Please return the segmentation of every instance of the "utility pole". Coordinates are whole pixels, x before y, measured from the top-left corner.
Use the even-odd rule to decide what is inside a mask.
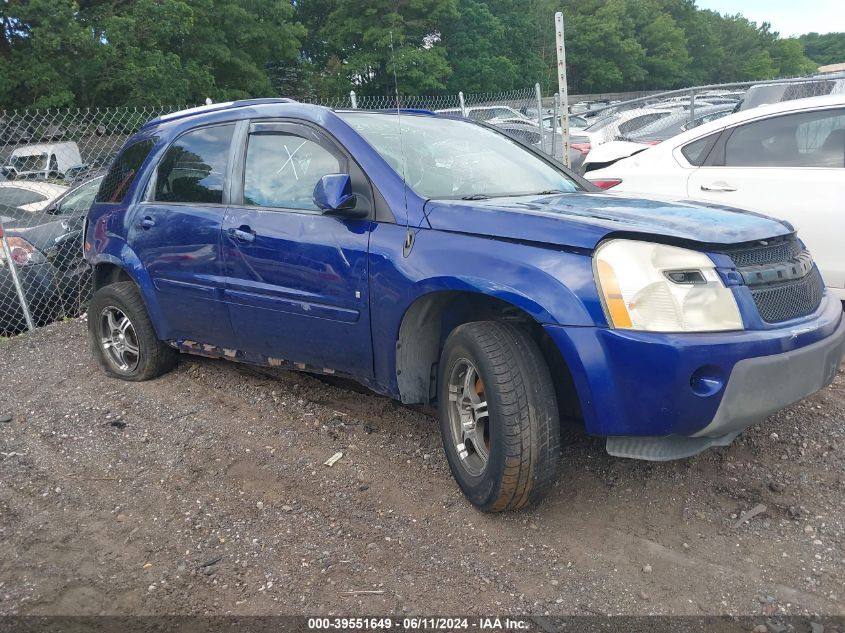
[[[571,167],[569,155],[570,142],[569,131],[569,117],[567,80],[564,37],[564,21],[562,12],[556,12],[555,17],[556,45],[558,72],[558,91],[561,101],[561,126],[563,138],[563,162],[567,167]]]

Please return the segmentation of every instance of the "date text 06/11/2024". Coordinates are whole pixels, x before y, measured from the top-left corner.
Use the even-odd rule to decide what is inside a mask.
[[[457,617],[405,617],[401,619],[370,617],[334,617],[330,618],[308,618],[306,627],[310,630],[388,630],[392,629],[403,630],[497,630],[526,631],[531,628],[530,621],[512,618],[486,617],[475,618]]]

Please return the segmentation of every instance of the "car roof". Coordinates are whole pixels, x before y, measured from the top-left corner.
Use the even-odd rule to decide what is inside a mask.
[[[37,153],[48,153],[60,146],[72,144],[74,142],[68,141],[64,142],[34,144],[22,146],[15,149],[12,153],[14,155],[29,155]]]
[[[9,188],[13,187],[44,194],[48,196],[56,196],[66,191],[69,187],[62,185],[44,181],[22,180],[8,180],[0,182],[0,187],[5,188]]]
[[[298,102],[288,98],[257,98],[234,101],[217,103],[194,107],[162,115],[149,121],[142,126],[141,130],[158,126],[158,125],[179,119],[188,118],[198,115],[259,105],[280,104],[290,104]]]

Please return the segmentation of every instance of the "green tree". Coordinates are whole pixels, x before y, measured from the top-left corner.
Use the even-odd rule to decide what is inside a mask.
[[[0,98],[6,106],[26,106],[180,104],[202,102],[207,96],[216,100],[274,94],[267,67],[268,63],[295,62],[304,30],[294,22],[294,7],[284,0],[134,0],[120,3],[109,0],[12,0],[1,5],[3,32],[0,36],[0,71],[5,80],[0,87]]]
[[[298,56],[299,37],[305,34],[302,27],[293,23],[293,6],[278,0],[139,0],[124,4],[98,4],[85,16],[103,41],[99,56],[103,71],[98,91],[114,103],[180,103],[202,102],[206,97],[221,100],[273,94],[273,88],[266,66],[268,62],[293,61]]]
[[[7,106],[59,107],[74,105],[79,84],[80,64],[85,64],[94,54],[97,45],[84,26],[75,18],[79,7],[73,0],[10,0],[0,4],[0,78],[0,103]]]
[[[446,85],[447,90],[454,93],[461,91],[468,93],[495,92],[510,90],[516,87],[523,87],[518,65],[509,54],[510,29],[501,18],[493,14],[486,3],[475,0],[461,0],[459,19],[445,23],[440,35],[453,73]]]
[[[798,38],[804,47],[804,52],[807,57],[819,65],[827,65],[832,64],[845,63],[845,32],[840,32],[820,34],[814,32],[803,35]]]
[[[642,85],[647,78],[647,72],[643,65],[647,52],[634,35],[634,24],[629,14],[626,0],[592,0],[578,5],[568,12],[564,12],[566,24],[568,75],[571,92],[599,92],[613,90],[632,84]]]
[[[814,72],[817,68],[817,64],[807,57],[805,53],[804,47],[799,39],[795,38],[788,38],[775,40],[771,45],[769,52],[775,65],[777,66],[777,73],[779,77],[784,77],[804,75]]]
[[[688,68],[691,62],[685,31],[673,16],[671,10],[671,1],[663,0],[629,0],[626,4],[626,9],[633,21],[634,31],[633,35],[645,52],[644,58],[639,62],[645,72],[645,78],[635,88],[657,85],[668,88],[688,85]]]
[[[458,17],[458,0],[300,0],[296,5],[303,15],[313,18],[305,23],[312,27],[304,52],[309,62],[316,63],[319,69],[314,79],[322,85],[320,92],[326,94],[328,87],[335,95],[339,86],[351,87],[364,95],[388,95],[394,93],[394,71],[401,91],[407,94],[424,94],[443,90],[452,72],[439,33],[439,26]]]

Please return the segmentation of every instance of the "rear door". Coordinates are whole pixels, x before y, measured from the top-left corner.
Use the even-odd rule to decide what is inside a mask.
[[[224,347],[234,347],[234,337],[223,293],[225,282],[224,266],[221,250],[221,226],[225,211],[225,195],[231,141],[236,127],[233,123],[198,128],[185,133],[172,143],[161,160],[144,202],[135,207],[129,232],[129,241],[153,281],[156,297],[165,318],[166,331],[159,334],[168,339],[182,339]]]
[[[226,297],[239,348],[255,354],[342,372],[361,378],[372,376],[372,349],[370,329],[367,253],[372,220],[335,217],[323,214],[313,202],[313,190],[322,176],[335,173],[350,173],[359,210],[372,210],[372,191],[368,180],[347,153],[318,129],[302,123],[254,121],[246,131],[231,203],[222,227],[227,278]]]
[[[834,108],[776,116],[754,121],[726,130],[715,144],[703,165],[692,172],[687,184],[689,197],[752,210],[788,221],[793,224],[815,258],[826,284],[830,287],[845,288],[845,249],[841,246],[845,231],[845,213],[842,208],[845,197],[845,108]]]

